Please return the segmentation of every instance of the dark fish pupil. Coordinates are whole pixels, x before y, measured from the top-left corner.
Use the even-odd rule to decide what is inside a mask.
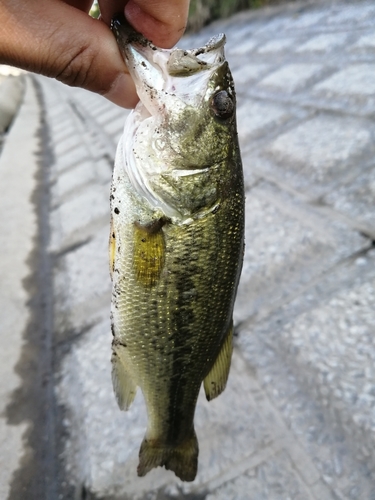
[[[229,118],[233,114],[234,106],[233,102],[231,98],[225,90],[223,90],[218,92],[213,96],[212,101],[212,106],[214,113],[218,118],[225,119]]]

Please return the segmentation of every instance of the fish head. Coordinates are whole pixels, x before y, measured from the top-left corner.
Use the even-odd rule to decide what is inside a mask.
[[[184,219],[195,213],[212,209],[217,204],[220,193],[219,185],[223,183],[223,177],[228,176],[227,163],[237,139],[235,114],[236,100],[232,76],[224,55],[225,35],[221,34],[210,39],[204,47],[188,50],[174,48],[169,50],[156,47],[151,42],[131,28],[124,20],[113,19],[112,26],[121,51],[135,84],[140,101],[126,123],[123,141],[125,167],[134,188],[153,205],[163,210],[168,217]]]

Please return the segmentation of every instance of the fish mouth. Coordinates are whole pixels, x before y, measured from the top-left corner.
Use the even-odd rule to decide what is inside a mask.
[[[138,95],[142,103],[151,115],[159,113],[163,108],[176,109],[191,105],[196,106],[205,97],[207,86],[213,71],[224,62],[224,47],[226,39],[224,34],[220,34],[210,39],[206,45],[197,49],[185,50],[177,48],[167,49],[158,48],[154,44],[132,28],[123,16],[117,16],[112,19],[111,28],[117,40],[120,50],[135,83]]]

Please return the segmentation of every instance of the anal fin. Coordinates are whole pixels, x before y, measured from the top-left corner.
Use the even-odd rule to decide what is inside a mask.
[[[222,346],[216,359],[210,371],[203,381],[204,387],[207,400],[209,401],[220,395],[225,389],[229,373],[233,348],[233,323],[231,323]]]
[[[125,411],[129,409],[135,397],[137,387],[131,376],[126,368],[121,355],[121,349],[125,348],[118,345],[113,348],[112,359],[112,383],[118,405],[120,409]]]

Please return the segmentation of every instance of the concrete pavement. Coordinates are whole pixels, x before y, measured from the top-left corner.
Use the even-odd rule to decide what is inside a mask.
[[[42,347],[36,360],[49,368],[46,388],[32,393],[44,403],[41,418],[17,404],[16,386],[26,384],[27,372],[23,371],[18,379],[11,375],[17,362],[25,358],[21,342],[30,342],[30,329],[21,325],[2,368],[9,380],[2,394],[2,410],[0,452],[6,465],[2,477],[4,498],[115,499],[207,499],[292,500],[375,499],[375,345],[375,140],[375,5],[368,1],[348,2],[304,2],[241,13],[182,40],[181,46],[198,46],[220,30],[227,34],[227,57],[233,70],[238,96],[238,124],[246,182],[246,255],[235,312],[236,334],[234,360],[227,389],[217,400],[207,403],[201,394],[195,417],[200,449],[199,471],[196,481],[185,485],[164,469],[156,469],[142,479],[136,477],[137,455],[146,424],[145,406],[139,393],[129,412],[121,414],[114,400],[110,378],[109,279],[107,257],[109,222],[108,192],[115,149],[127,113],[95,95],[40,77],[25,77],[27,99],[8,135],[0,161],[8,177],[12,164],[7,158],[5,147],[23,159],[25,172],[36,153],[43,161],[33,185],[25,183],[24,198],[39,186],[44,186],[44,193],[27,212],[36,210],[39,239],[32,240],[35,220],[21,222],[29,229],[20,232],[28,243],[14,244],[23,249],[23,260],[33,251],[44,258],[29,263],[29,271],[39,276],[44,306],[37,314]],[[39,124],[32,134],[39,149],[18,151],[14,144],[32,115]],[[22,281],[28,270],[20,267],[11,286],[2,298],[2,305],[24,291]],[[11,281],[13,248],[8,247],[3,267]],[[16,321],[7,305],[0,316],[10,330]],[[16,186],[9,185],[9,199],[18,196]],[[35,479],[48,469],[49,476],[43,483]],[[46,436],[41,454],[36,436]],[[28,317],[21,304],[17,322]],[[30,376],[29,384],[38,384],[39,376]],[[24,114],[31,101],[34,112]]]
[[[6,137],[0,157],[1,186],[0,207],[0,238],[1,242],[0,277],[0,369],[1,385],[0,406],[0,498],[7,498],[10,494],[17,498],[43,498],[49,489],[46,485],[56,473],[51,471],[54,461],[54,433],[51,428],[54,414],[50,394],[54,392],[50,380],[53,372],[50,363],[50,332],[52,328],[50,321],[49,283],[46,256],[47,230],[45,212],[48,216],[45,192],[44,162],[48,160],[45,147],[41,147],[43,138],[42,112],[36,88],[28,77],[23,83],[25,87],[22,105],[10,131]]]

